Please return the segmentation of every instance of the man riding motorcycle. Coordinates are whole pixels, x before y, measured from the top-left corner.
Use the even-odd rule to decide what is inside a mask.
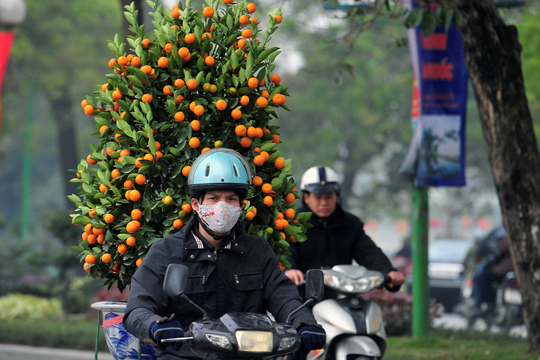
[[[242,211],[241,204],[247,195],[252,178],[249,166],[240,154],[230,149],[218,148],[207,151],[198,157],[193,164],[188,179],[188,186],[192,195],[191,204],[196,214],[183,229],[169,237],[156,241],[132,279],[132,285],[124,319],[125,328],[144,342],[157,346],[156,352],[159,359],[196,358],[187,346],[182,347],[182,342],[161,342],[161,340],[182,337],[193,321],[200,320],[202,314],[183,299],[176,301],[168,297],[163,290],[163,282],[168,265],[173,263],[186,265],[189,271],[189,277],[186,284],[185,293],[193,302],[202,306],[210,318],[218,318],[227,313],[235,312],[272,313],[278,322],[285,322],[288,316],[301,337],[302,343],[300,351],[306,352],[323,347],[326,338],[324,329],[318,325],[309,310],[304,308],[292,314],[291,313],[303,304],[296,287],[280,270],[279,261],[265,238],[247,234],[239,220]]]
[[[473,318],[485,315],[489,316],[494,311],[496,297],[494,284],[499,284],[504,278],[506,274],[514,269],[513,263],[510,252],[507,234],[504,227],[498,227],[489,233],[480,243],[475,252],[476,259],[479,264],[477,273],[473,276],[471,299],[473,302],[471,311],[468,317]],[[486,309],[482,309],[482,303],[486,303]]]
[[[340,203],[340,182],[337,174],[332,168],[316,166],[309,169],[303,174],[300,185],[303,206],[298,212],[313,212],[309,222],[314,226],[306,231],[307,241],[303,242],[291,242],[289,250],[292,254],[286,258],[290,263],[290,269],[284,273],[297,284],[304,281],[304,275],[307,270],[315,268],[327,268],[341,264],[351,264],[353,260],[371,270],[376,270],[388,275],[392,280],[388,287],[390,291],[397,292],[404,281],[404,275],[393,267],[389,259],[365,232],[361,220],[356,216],[342,209]]]

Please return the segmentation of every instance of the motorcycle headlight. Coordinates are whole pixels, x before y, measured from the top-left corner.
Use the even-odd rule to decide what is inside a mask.
[[[206,337],[208,341],[214,345],[221,347],[225,349],[230,349],[230,342],[228,338],[229,337],[219,335],[211,334],[206,334]]]
[[[354,293],[361,293],[366,292],[378,287],[382,284],[383,279],[379,276],[372,276],[364,277],[357,279],[353,279],[345,275],[339,275],[328,275],[324,277],[324,281],[326,285],[330,287],[343,292]]]
[[[271,352],[273,345],[273,336],[271,332],[259,331],[237,331],[235,334],[238,343],[239,351],[250,352]]]

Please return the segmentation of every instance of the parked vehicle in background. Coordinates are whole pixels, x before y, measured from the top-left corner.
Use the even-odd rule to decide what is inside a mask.
[[[434,299],[443,306],[446,313],[455,312],[455,307],[461,302],[461,290],[464,279],[465,267],[464,262],[468,252],[474,244],[473,240],[455,239],[445,239],[441,240],[434,240],[429,243],[428,250],[428,270],[430,297]],[[407,292],[412,293],[412,270],[406,277]]]

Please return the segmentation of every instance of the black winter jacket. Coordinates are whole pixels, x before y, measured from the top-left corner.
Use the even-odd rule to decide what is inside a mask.
[[[159,318],[175,313],[174,320],[178,320],[186,332],[192,321],[203,318],[201,312],[185,301],[174,301],[166,296],[162,289],[164,277],[168,265],[172,263],[182,263],[190,269],[185,294],[193,301],[205,309],[210,317],[217,318],[228,312],[247,312],[264,313],[268,310],[279,322],[284,322],[291,311],[301,306],[301,299],[294,283],[284,275],[280,268],[278,259],[265,238],[247,235],[239,225],[235,229],[235,238],[216,251],[205,239],[196,239],[191,229],[199,224],[195,216],[191,221],[179,232],[167,238],[159,240],[153,244],[148,254],[132,278],[132,283],[124,321],[125,328],[144,342],[155,345],[149,337],[149,327]],[[159,359],[178,359],[173,356],[194,357],[187,346],[183,346],[179,353],[173,351],[170,346],[165,353],[156,348]],[[315,320],[308,310],[303,309],[292,316],[292,324],[296,329],[303,322],[316,324]]]
[[[299,269],[305,274],[306,270],[346,264],[352,264],[353,259],[360,265],[364,265],[367,269],[380,271],[386,274],[396,270],[392,265],[389,259],[365,232],[363,228],[364,225],[357,216],[347,212],[337,205],[334,215],[325,225],[313,215],[308,222],[314,226],[306,231],[307,238],[306,242],[291,242],[289,250],[292,254],[287,257],[292,269]],[[304,206],[298,212],[307,212],[312,210]],[[398,291],[400,287],[395,287],[389,291]]]

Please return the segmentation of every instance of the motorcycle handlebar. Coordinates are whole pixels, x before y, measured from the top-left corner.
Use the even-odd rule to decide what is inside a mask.
[[[185,341],[189,341],[194,339],[194,337],[192,336],[188,337],[184,337],[172,338],[162,339],[161,342],[163,343],[172,342]]]
[[[391,283],[392,281],[391,277],[387,274],[383,274],[384,278],[384,280],[380,287],[381,288],[382,288],[387,285]]]

